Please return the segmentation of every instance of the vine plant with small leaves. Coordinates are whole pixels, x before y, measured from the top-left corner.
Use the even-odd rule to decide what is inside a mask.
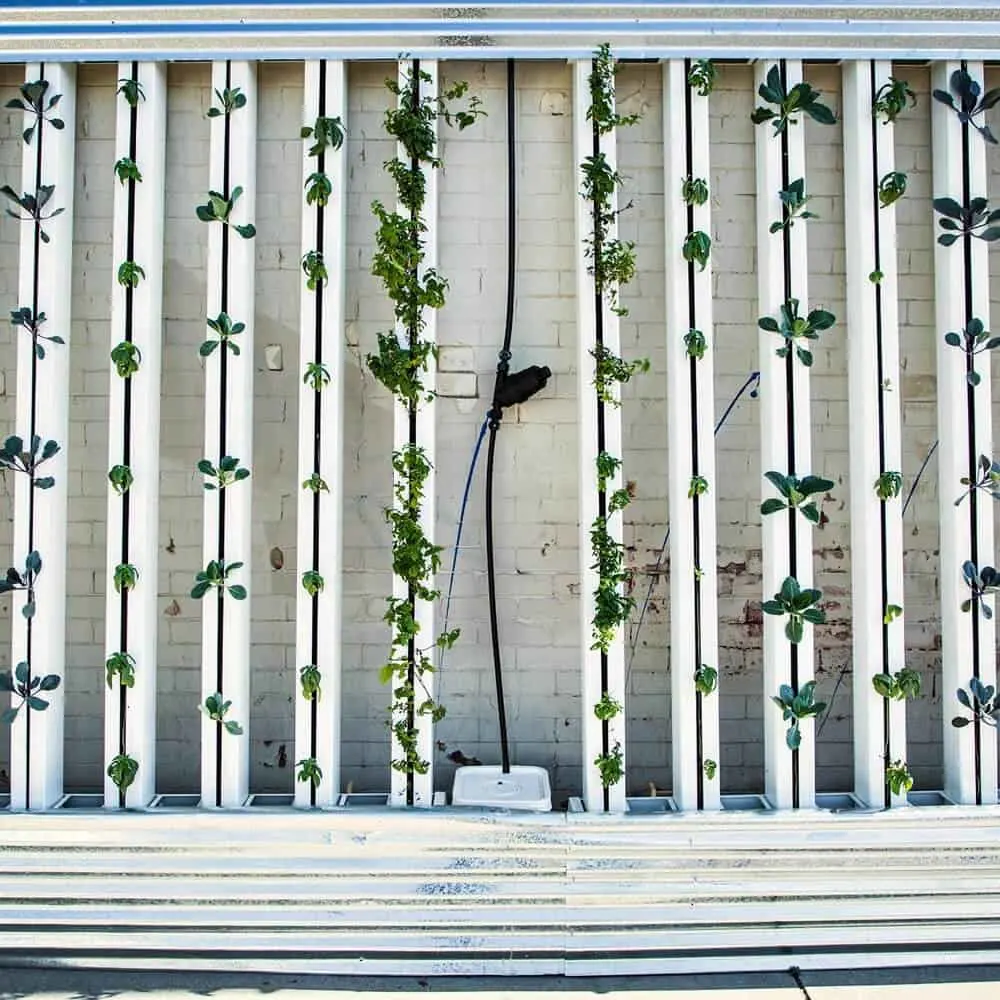
[[[631,502],[632,487],[613,487],[623,465],[620,457],[607,451],[603,437],[603,408],[620,406],[620,390],[635,374],[649,370],[648,360],[624,361],[604,344],[604,303],[612,314],[621,317],[629,313],[620,300],[620,290],[635,276],[635,244],[617,237],[618,216],[632,206],[616,206],[616,195],[624,180],[618,171],[611,167],[600,140],[620,127],[635,125],[640,116],[618,114],[615,104],[616,64],[609,45],[603,44],[594,52],[588,82],[590,100],[586,116],[592,127],[593,151],[580,165],[581,179],[580,195],[587,204],[592,231],[584,238],[584,249],[597,300],[593,380],[599,417],[596,468],[598,513],[590,528],[592,568],[596,573],[591,649],[600,652],[602,697],[592,709],[603,725],[604,749],[593,759],[605,790],[623,779],[623,753],[620,743],[609,744],[608,723],[623,712],[623,706],[607,692],[607,654],[634,606],[634,599],[628,592],[631,575],[625,564],[624,546],[610,533],[611,520]],[[700,197],[700,189],[692,184],[690,197]],[[703,246],[692,244],[691,252],[700,256]]]
[[[440,562],[441,548],[427,539],[421,524],[425,486],[432,466],[416,438],[417,408],[433,400],[433,393],[423,382],[437,348],[425,335],[427,310],[444,306],[448,283],[426,260],[424,208],[426,197],[426,173],[443,165],[437,153],[437,121],[462,130],[473,125],[482,113],[478,97],[468,95],[468,83],[458,82],[439,94],[427,92],[433,78],[415,61],[410,62],[402,80],[386,79],[386,86],[396,103],[383,117],[387,133],[397,141],[402,152],[385,163],[385,170],[396,184],[398,209],[392,212],[376,199],[370,207],[376,220],[376,248],[371,267],[372,274],[380,279],[393,305],[395,328],[378,334],[376,351],[367,355],[367,367],[409,413],[409,441],[393,453],[394,503],[384,512],[392,534],[392,570],[406,587],[407,597],[388,597],[384,619],[391,629],[390,652],[380,672],[381,683],[392,685],[391,725],[397,751],[391,767],[407,776],[407,805],[414,803],[413,776],[427,773],[430,765],[419,750],[419,719],[440,720],[446,709],[430,695],[426,680],[433,669],[432,648],[449,649],[458,638],[458,628],[441,633],[427,645],[422,645],[416,613],[417,601],[433,602],[439,595],[432,582]]]
[[[55,477],[38,473],[41,466],[61,450],[56,440],[44,440],[38,433],[36,417],[40,395],[40,365],[46,357],[45,344],[61,346],[66,342],[56,333],[43,332],[47,318],[38,301],[40,245],[52,241],[42,224],[65,211],[54,202],[56,186],[42,184],[42,140],[45,129],[64,130],[65,124],[56,111],[62,95],[50,93],[49,81],[42,79],[21,84],[19,96],[6,102],[6,108],[24,113],[25,127],[22,133],[25,157],[34,157],[36,188],[20,194],[8,185],[0,186],[0,194],[15,205],[6,214],[33,227],[34,300],[28,305],[21,305],[10,312],[10,324],[31,337],[31,375],[30,424],[25,435],[8,437],[0,451],[0,468],[27,477],[27,550],[22,569],[11,565],[0,579],[0,595],[21,592],[25,598],[20,610],[24,629],[24,658],[11,670],[0,672],[0,691],[10,694],[10,705],[0,713],[0,723],[12,724],[24,708],[25,805],[31,807],[31,713],[45,711],[51,703],[41,695],[57,690],[61,683],[60,675],[35,673],[33,651],[33,626],[37,610],[35,589],[42,566],[42,558],[35,546],[34,532],[36,493],[54,487]]]

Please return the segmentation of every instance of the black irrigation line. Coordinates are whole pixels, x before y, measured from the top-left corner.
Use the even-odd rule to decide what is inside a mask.
[[[877,401],[878,465],[880,475],[886,472],[885,392],[883,302],[881,281],[874,283],[875,311]],[[884,615],[888,605],[888,550],[887,529],[888,523],[887,502],[879,503],[880,558],[880,598],[883,615],[881,630],[881,656],[883,673],[890,673],[889,650],[889,625]],[[881,240],[880,209],[877,195],[880,178],[880,168],[878,158],[878,118],[872,113],[870,122],[872,149],[872,180],[874,256],[874,270],[881,273]],[[884,773],[887,773],[891,758],[890,708],[888,699],[882,698],[882,708]],[[878,88],[874,61],[869,68],[870,90],[873,100]],[[884,808],[891,808],[892,796],[888,781],[883,780]]]
[[[785,359],[786,443],[788,462],[787,476],[796,476],[794,368],[795,352],[790,346]],[[790,226],[782,228],[783,254],[783,277],[784,299],[787,303],[792,297],[792,272]],[[796,508],[792,505],[788,512],[789,540],[789,575],[798,579]],[[795,748],[792,752],[792,808],[800,808],[800,751]],[[786,126],[781,135],[781,160],[782,190],[787,190],[790,184],[788,130]],[[790,643],[790,685],[797,695],[799,688],[799,669],[798,644]],[[787,94],[787,64],[783,58],[779,64],[783,91]],[[782,210],[783,218],[787,218],[789,210],[783,203]]]
[[[694,572],[693,577],[694,629],[694,673],[700,670],[703,652],[702,644],[701,539],[700,495],[693,490],[692,504]],[[700,473],[699,456],[697,359],[693,356],[688,358],[690,386],[690,423],[692,458],[691,475],[696,478]],[[695,689],[697,809],[704,809],[704,771],[703,694]],[[685,140],[686,176],[694,177],[691,86],[684,87],[685,98]],[[687,262],[688,324],[692,329],[697,327],[695,261]],[[694,205],[689,201],[686,207],[688,233],[694,232]],[[685,59],[684,74],[686,80],[691,70],[691,59]]]
[[[323,311],[324,285],[322,281],[316,283],[314,329],[314,362],[321,366],[323,359]],[[313,474],[319,476],[321,471],[322,392],[315,390],[313,405]],[[312,501],[312,569],[318,573],[320,567],[321,507],[319,490],[314,490]],[[310,662],[318,667],[319,655],[319,592],[311,596]],[[315,761],[317,753],[318,700],[314,691],[310,706],[310,757]],[[321,118],[326,115],[326,92],[327,60],[319,60],[319,92],[318,113]],[[324,251],[324,205],[316,203],[316,250],[322,258]],[[321,148],[317,160],[318,173],[325,172],[325,151]],[[310,806],[316,806],[316,784],[310,780]]]
[[[597,356],[601,357],[604,344],[603,301],[602,291],[595,279],[594,290],[595,328],[595,343]],[[595,268],[603,249],[601,237],[600,206],[596,193],[592,200],[592,220],[594,239],[594,254]],[[597,450],[598,456],[606,450],[605,406],[595,386],[597,409]],[[608,654],[601,649],[600,655],[601,695],[608,690],[609,679]],[[592,138],[592,154],[596,162],[601,152],[601,135],[598,119],[593,115]],[[607,491],[597,488],[598,517],[606,526],[607,510]],[[605,718],[602,722],[602,757],[607,758],[610,751],[610,722]],[[610,789],[602,783],[604,812],[610,811]],[[592,60],[591,69],[592,75],[597,73],[596,60]]]
[[[132,434],[132,378],[124,378],[122,464],[131,468]],[[136,203],[136,182],[134,176],[128,179],[127,199],[126,260],[133,261],[135,252]],[[121,549],[120,563],[128,564],[130,560],[130,491],[126,490],[122,496]],[[119,756],[127,754],[127,705],[128,689],[119,676]],[[123,653],[128,653],[129,619],[129,588],[122,586],[120,594],[120,624],[119,647]],[[127,343],[134,343],[134,287],[130,281],[125,286],[124,336]],[[137,155],[137,130],[138,104],[131,104],[129,119],[129,159],[135,162]],[[127,789],[119,788],[119,808],[125,808]],[[131,79],[138,83],[138,61],[131,62]]]
[[[228,348],[224,342],[220,345],[219,408],[219,462],[226,454],[227,436]],[[220,695],[224,695],[224,603],[225,587],[220,585],[217,596],[216,653],[216,689]],[[220,311],[228,315],[229,287],[229,226],[225,224],[222,228],[221,250]],[[231,120],[227,110],[224,115],[223,172],[222,194],[225,199],[231,198],[230,185]],[[218,514],[217,557],[223,569],[225,565],[226,513],[226,490],[221,487],[218,491]],[[223,725],[216,723],[215,802],[217,809],[222,803]],[[225,91],[231,90],[231,61],[226,60]]]
[[[977,476],[977,454],[974,387],[968,378],[975,368],[974,354],[966,352],[967,459],[969,481],[975,483]],[[971,233],[967,231],[963,235],[962,243],[964,282],[964,328],[967,329],[973,318],[973,293],[971,267]],[[975,785],[976,805],[982,805],[982,765],[981,724],[979,715],[974,713],[973,724]],[[974,601],[970,617],[972,645],[972,661],[973,677],[979,681],[981,668],[981,644],[978,601]],[[969,205],[971,192],[969,136],[969,124],[962,122],[962,189],[963,205]],[[971,560],[978,570],[979,564],[978,511],[977,490],[973,489],[969,494]],[[967,62],[962,59],[961,66],[963,73],[967,73]]]
[[[37,213],[34,222],[33,243],[32,306],[32,321],[35,325],[31,349],[29,442],[33,442],[37,432],[38,380],[37,327],[40,299],[40,270],[41,226],[40,213]],[[31,805],[31,711],[26,707],[25,716],[25,805],[30,811]],[[35,186],[36,197],[42,183],[43,141],[45,121],[43,116],[39,116],[36,129]],[[35,505],[35,491],[32,477],[28,490],[28,529],[27,548],[29,553],[34,551]],[[25,660],[28,672],[26,684],[30,690],[32,665],[33,629],[33,617],[28,617],[26,623]],[[31,586],[27,595],[29,603],[34,600],[34,572],[29,574]],[[45,63],[39,63],[39,80],[45,80]]]

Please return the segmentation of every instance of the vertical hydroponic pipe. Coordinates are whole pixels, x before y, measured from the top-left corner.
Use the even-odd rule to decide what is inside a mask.
[[[780,317],[782,307],[793,298],[800,301],[800,316],[808,310],[806,222],[771,231],[772,223],[785,218],[785,207],[780,195],[792,182],[805,176],[804,116],[800,112],[798,122],[776,133],[770,120],[755,126],[756,165],[758,294],[761,316]],[[813,679],[813,635],[808,625],[800,642],[792,643],[785,634],[786,619],[765,613],[763,623],[765,766],[765,794],[776,809],[813,807],[815,754],[812,719],[801,722],[801,747],[791,750],[786,741],[787,722],[770,702],[784,684],[796,692]],[[760,371],[761,469],[787,476],[805,476],[811,469],[811,414],[808,369],[791,348],[783,358],[775,353],[784,343],[772,332],[762,329],[759,337]],[[785,578],[794,577],[803,590],[812,586],[812,546],[810,522],[795,509],[762,517],[762,593],[767,600],[779,591]],[[781,60],[777,65],[780,82],[786,93],[803,79],[799,60]],[[754,86],[763,86],[775,63],[757,62]]]
[[[993,500],[976,489],[956,505],[964,490],[962,478],[978,479],[977,463],[980,455],[992,456],[990,352],[967,353],[965,332],[976,319],[989,331],[990,287],[987,242],[968,233],[949,243],[940,242],[954,234],[938,224],[942,216],[934,214],[936,244],[934,248],[937,385],[938,466],[939,472],[941,631],[945,793],[956,802],[968,805],[997,802],[997,755],[995,738],[976,717],[966,728],[954,728],[949,720],[961,710],[955,698],[956,689],[967,689],[971,677],[990,687],[996,684],[995,623],[984,616],[977,600],[963,613],[960,605],[972,596],[961,567],[969,560],[979,569],[994,564]],[[974,199],[989,196],[986,145],[974,129],[941,101],[931,102],[933,190],[935,199],[951,198],[965,208]],[[982,62],[939,62],[932,69],[932,89],[949,95],[954,73],[962,72],[981,84],[985,76]],[[959,344],[949,344],[944,337],[957,332]]]
[[[23,146],[20,192],[36,199],[39,207],[34,219],[13,205],[7,205],[21,217],[17,308],[38,333],[18,328],[15,427],[26,444],[37,436],[42,442],[55,441],[61,448],[45,466],[44,475],[55,479],[50,489],[36,489],[33,476],[19,475],[14,478],[13,566],[23,568],[27,553],[38,551],[42,565],[29,593],[35,615],[23,616],[20,595],[12,602],[12,665],[27,664],[29,684],[43,674],[64,678],[66,661],[67,446],[69,431],[69,363],[73,261],[72,256],[75,172],[76,66],[66,63],[28,63],[25,68],[26,84],[44,83],[43,115],[25,114],[24,126],[34,130]],[[11,808],[16,809],[49,809],[63,793],[64,684],[43,694],[50,705],[42,712],[24,705],[11,725]],[[64,127],[51,124],[57,118]]]
[[[205,457],[199,466],[206,481],[203,549],[209,586],[203,592],[197,582],[194,592],[202,595],[202,806],[236,808],[246,802],[249,779],[249,748],[250,606],[243,581],[251,581],[252,488],[247,478],[253,452],[254,278],[255,249],[253,224],[256,180],[256,66],[250,62],[213,62],[210,161],[210,190],[216,194],[198,215],[208,222],[208,318],[208,340],[217,346],[201,348],[205,359]]]
[[[297,553],[300,572],[318,572],[325,585],[311,593],[299,583],[296,610],[296,764],[295,801],[298,806],[334,806],[340,789],[342,548],[343,438],[343,357],[345,218],[345,159],[342,124],[346,117],[346,69],[342,61],[323,60],[305,62],[304,130],[309,130],[303,141],[303,188],[307,202],[303,205],[300,319],[300,347]]]
[[[157,670],[160,398],[166,117],[166,64],[131,61],[118,64],[115,187],[112,256],[115,273],[111,296],[107,545],[108,575],[105,617],[105,807],[147,806],[155,791],[156,683]],[[114,567],[133,564],[139,572],[135,587],[114,587]]]
[[[882,697],[872,685],[872,674],[895,675],[905,667],[904,618],[888,608],[903,609],[903,557],[901,479],[902,458],[896,246],[896,210],[892,202],[883,207],[878,194],[881,180],[895,174],[894,125],[872,110],[878,94],[891,80],[892,64],[886,61],[849,61],[843,68],[843,120],[848,362],[850,416],[850,507],[851,511],[853,712],[855,793],[868,805],[887,807],[905,802],[905,790],[893,796],[887,778],[887,765],[906,758],[906,700]]]
[[[691,60],[669,60],[663,68],[666,297],[667,323],[668,502],[671,515],[670,550],[670,637],[673,798],[682,810],[720,808],[719,752],[717,587],[714,416],[714,349],[710,261],[686,260],[682,248],[692,235],[711,234],[709,134],[709,98],[688,84]]]

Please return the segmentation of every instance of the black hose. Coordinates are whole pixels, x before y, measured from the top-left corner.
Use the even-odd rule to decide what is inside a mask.
[[[490,624],[502,768],[504,774],[510,773],[510,758],[503,686],[503,680],[496,597],[493,527],[493,493],[496,438],[502,419],[502,407],[499,398],[510,367],[515,291],[516,263],[516,169],[515,146],[515,67],[513,59],[507,59],[507,223],[507,291],[504,339],[497,366],[492,405],[488,415],[490,436],[488,446],[486,470],[485,520],[486,547]]]

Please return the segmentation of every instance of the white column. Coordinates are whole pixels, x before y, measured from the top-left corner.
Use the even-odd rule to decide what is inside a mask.
[[[55,186],[43,215],[62,209],[61,214],[40,224],[50,241],[38,240],[33,222],[21,222],[18,306],[46,316],[39,332],[45,337],[62,337],[64,345],[43,340],[44,360],[36,357],[29,332],[17,327],[16,433],[29,443],[34,433],[44,442],[55,439],[62,450],[41,468],[39,475],[55,477],[55,484],[49,490],[32,489],[26,475],[14,476],[15,497],[12,565],[22,571],[29,551],[38,550],[43,566],[35,584],[36,615],[28,622],[23,615],[24,593],[12,595],[12,666],[29,661],[32,677],[54,674],[62,678],[58,689],[42,694],[50,705],[42,712],[22,708],[11,728],[11,807],[17,809],[50,807],[62,794],[65,669],[68,414],[75,158],[76,66],[63,63],[26,64],[25,82],[48,81],[43,106],[58,94],[61,99],[49,115],[63,120],[66,128],[59,130],[47,123],[37,124],[34,114],[24,116],[25,128],[36,125],[32,141],[23,147],[20,192],[34,195],[39,186]]]
[[[214,318],[223,312],[247,326],[235,339],[241,349],[238,357],[221,346],[206,359],[206,422],[205,457],[217,465],[223,455],[237,457],[242,467],[251,468],[253,455],[254,276],[255,240],[243,238],[233,229],[213,221],[209,225],[207,315]],[[221,786],[217,797],[217,723],[202,716],[202,805],[230,807],[242,806],[248,794],[249,754],[250,597],[241,601],[226,595],[222,601],[222,653],[220,658],[219,602],[212,592],[203,601],[203,631],[202,700],[220,690],[225,700],[233,702],[226,717],[241,724],[243,735],[221,734]],[[213,104],[220,104],[214,92],[239,88],[248,103],[230,114],[227,150],[225,114],[211,119],[210,189],[229,195],[236,186],[244,188],[231,216],[234,226],[252,223],[255,216],[256,145],[256,67],[253,63],[235,61],[212,63]],[[206,491],[204,510],[204,563],[214,559],[244,563],[229,581],[249,587],[251,576],[252,487],[246,480],[221,491],[225,506],[225,528],[220,546],[220,492]],[[223,243],[228,243],[228,267],[223,267]],[[224,396],[221,389],[223,365],[228,379]],[[225,441],[221,434],[223,412],[225,416]]]
[[[594,283],[585,243],[593,228],[590,204],[579,196],[575,200],[577,299],[580,513],[582,749],[583,791],[585,806],[591,812],[623,813],[626,805],[626,777],[605,790],[594,758],[620,747],[624,769],[626,728],[624,711],[604,723],[594,715],[594,707],[605,693],[624,706],[624,635],[620,628],[607,654],[607,681],[602,684],[602,656],[593,648],[592,622],[599,574],[592,568],[591,528],[600,511],[595,471],[598,452],[598,401],[594,386],[595,360],[591,354],[596,345],[597,310]],[[573,63],[574,98],[573,146],[576,177],[581,163],[594,152],[593,130],[587,115],[590,99],[589,81],[591,60],[580,60]],[[604,405],[605,451],[620,458],[622,454],[620,408]],[[620,353],[619,322],[606,301],[602,301],[603,343],[615,355]],[[616,163],[615,131],[602,136],[599,145],[613,171]],[[621,544],[623,519],[620,511],[609,518],[608,532],[614,541]],[[608,495],[625,484],[620,467],[607,486]],[[612,393],[618,393],[617,384],[609,387]]]
[[[295,782],[295,801],[298,806],[333,806],[340,790],[342,549],[343,439],[343,352],[346,177],[344,149],[324,151],[322,164],[308,153],[312,140],[303,141],[303,181],[321,168],[332,180],[332,194],[326,207],[303,206],[302,255],[320,250],[330,279],[310,292],[302,275],[300,314],[300,370],[312,361],[326,366],[331,381],[318,392],[299,376],[299,419],[297,544],[299,577],[312,568],[324,576],[325,588],[312,598],[300,584],[297,591],[296,624],[296,666],[315,665],[321,673],[321,696],[315,705],[304,697],[296,676],[296,717],[295,760],[315,757],[323,777],[314,794],[311,782]],[[346,119],[346,75],[343,61],[310,61],[305,63],[304,123],[311,126],[319,116]],[[300,485],[317,473],[328,487],[315,492]]]
[[[885,759],[906,761],[906,706],[904,701],[882,699],[872,686],[871,675],[883,672],[894,674],[906,665],[903,616],[886,623],[887,605],[903,606],[902,498],[880,501],[874,486],[881,473],[902,471],[895,205],[881,208],[877,191],[880,179],[895,170],[894,125],[872,115],[874,97],[891,76],[891,62],[848,61],[843,68],[843,112],[848,361],[850,414],[850,491],[852,564],[853,714],[856,794],[873,808],[905,803],[905,793],[892,797],[885,779]],[[876,270],[883,276],[877,281],[870,280]]]
[[[720,772],[708,778],[704,762],[719,764],[719,694],[698,695],[694,674],[702,664],[718,670],[715,472],[711,260],[703,270],[684,260],[681,250],[685,239],[692,232],[711,234],[711,202],[689,206],[681,193],[685,177],[709,180],[709,101],[688,87],[685,60],[671,60],[663,65],[666,300],[667,304],[667,397],[669,437],[670,583],[671,630],[670,637],[673,797],[682,810],[719,809]],[[701,360],[690,357],[685,340],[692,328],[703,334],[709,346]],[[696,474],[709,484],[706,493],[689,497]]]
[[[769,233],[769,224],[783,217],[779,191],[805,174],[804,125],[801,114],[798,123],[787,128],[787,170],[782,167],[783,136],[775,136],[770,122],[755,126],[757,201],[757,254],[760,315],[778,317],[786,298],[798,298],[800,316],[808,312],[806,243],[807,223],[800,221],[784,233]],[[759,332],[760,370],[761,470],[801,476],[811,473],[811,420],[808,369],[794,357],[789,380],[787,361],[774,353],[783,344],[776,333]],[[792,808],[794,755],[785,742],[786,725],[778,708],[770,701],[781,685],[793,683],[793,660],[797,659],[798,688],[813,679],[813,626],[806,625],[803,640],[794,647],[784,635],[785,618],[763,615],[764,673],[765,791],[774,808]],[[762,516],[762,586],[764,600],[772,598],[788,575],[794,575],[803,588],[812,587],[812,546],[810,525],[801,514],[794,517],[795,557],[794,568],[788,514]],[[804,720],[801,726],[802,738],[798,754],[799,808],[811,808],[814,804],[815,745],[813,720]],[[801,61],[786,60],[787,90],[802,80]],[[757,62],[755,70],[755,89],[763,83],[771,62]],[[795,419],[789,427],[786,408],[788,392],[794,393]],[[790,289],[785,284],[786,238],[790,265]],[[775,495],[769,483],[763,482],[763,498]],[[794,469],[791,465],[789,439],[794,443]]]
[[[425,536],[433,545],[436,531],[435,409],[432,403],[424,402],[417,409],[415,442],[423,449],[430,466],[419,523]],[[414,721],[417,732],[417,754],[430,764],[426,774],[412,774],[414,807],[432,807],[434,762],[433,721],[429,716],[416,715]],[[426,184],[423,216],[425,227],[423,238],[425,258],[421,267],[424,272],[437,266],[438,184],[437,171],[424,166],[424,175]],[[415,617],[418,628],[418,640],[433,665],[437,664],[435,608],[433,602],[416,600]],[[408,447],[411,438],[408,407],[397,402],[394,408],[394,450]],[[436,60],[419,60],[419,70],[431,78],[419,80],[420,95],[436,95],[438,91],[438,70]],[[408,775],[392,768],[390,804],[397,806],[407,805]],[[429,671],[416,684],[416,700],[433,699],[435,691],[435,674]],[[436,310],[426,309],[424,313],[425,326],[421,338],[436,343]],[[436,362],[432,354],[422,382],[429,392],[434,392],[436,384]],[[401,86],[408,86],[411,61],[401,61],[398,65],[398,79]],[[395,598],[406,599],[409,590],[402,578],[394,577],[393,586]],[[403,751],[393,735],[391,750],[391,760],[403,759]],[[409,337],[405,328],[399,327],[396,334],[402,339]],[[405,162],[408,156],[401,145],[398,154]],[[437,138],[437,122],[431,124]],[[408,211],[401,205],[396,209],[402,213]]]
[[[978,566],[995,565],[993,534],[994,501],[983,495],[954,504],[963,490],[961,482],[980,455],[992,456],[990,353],[977,354],[974,365],[982,380],[972,391],[967,383],[964,351],[944,343],[945,332],[962,332],[970,318],[979,318],[989,330],[989,293],[988,244],[972,238],[967,248],[961,238],[950,248],[936,242],[942,231],[935,212],[934,225],[940,528],[940,580],[942,608],[942,679],[945,792],[958,803],[977,803],[975,762],[978,742],[981,761],[980,802],[997,802],[997,759],[995,731],[982,726],[951,727],[950,718],[964,713],[954,696],[957,688],[967,688],[978,661],[979,678],[985,686],[996,684],[995,623],[977,614],[960,612],[960,603],[970,596],[960,568],[965,560],[978,561]],[[959,202],[989,195],[985,141],[972,129],[967,130],[967,143],[963,144],[963,127],[953,110],[933,100],[932,117],[933,197],[950,197]],[[958,61],[933,64],[932,88],[950,92],[950,76],[963,65]],[[981,62],[966,63],[970,76],[982,85],[985,73]],[[970,428],[975,432],[970,446]],[[986,599],[995,608],[996,599]],[[967,313],[966,296],[972,309]]]
[[[134,686],[123,690],[118,679],[105,689],[105,766],[122,751],[121,726],[125,727],[124,751],[140,765],[133,784],[126,791],[126,806],[146,806],[155,794],[156,679],[157,673],[160,400],[166,116],[166,64],[122,62],[118,67],[118,79],[137,79],[144,95],[135,109],[119,94],[117,107],[116,156],[134,159],[142,176],[141,182],[114,183],[113,276],[109,351],[129,340],[139,351],[139,371],[124,379],[111,363],[109,398],[109,469],[122,464],[131,470],[133,482],[124,495],[109,484],[107,526],[108,575],[106,584],[105,657],[121,652],[135,658]],[[113,568],[124,561],[138,567],[137,587],[121,596],[113,587]],[[133,289],[116,281],[118,267],[126,260],[133,260],[146,274]],[[105,807],[118,808],[119,790],[105,772]]]

